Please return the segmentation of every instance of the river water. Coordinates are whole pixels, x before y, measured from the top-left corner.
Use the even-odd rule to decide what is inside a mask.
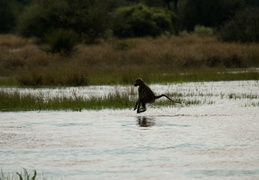
[[[35,169],[39,175],[40,179],[71,179],[75,180],[92,179],[259,179],[259,104],[259,81],[235,81],[231,82],[186,83],[172,86],[150,85],[157,92],[164,91],[168,92],[175,91],[181,91],[184,98],[206,99],[203,104],[185,107],[163,107],[149,106],[145,113],[137,114],[132,109],[118,110],[112,110],[106,109],[98,111],[83,110],[82,112],[63,111],[19,112],[0,112],[0,167],[3,172],[20,172],[24,167],[30,172]],[[100,87],[96,87],[97,91],[101,92]],[[105,92],[112,87],[105,87]]]

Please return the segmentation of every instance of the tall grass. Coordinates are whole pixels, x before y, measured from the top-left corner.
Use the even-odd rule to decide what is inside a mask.
[[[30,111],[53,110],[66,110],[79,111],[87,109],[90,110],[113,109],[130,109],[134,107],[137,96],[133,91],[130,90],[126,92],[122,92],[116,91],[115,93],[111,93],[105,96],[101,97],[95,97],[93,96],[87,99],[78,95],[74,92],[73,96],[68,97],[64,96],[59,97],[59,96],[48,98],[45,97],[40,93],[36,95],[30,94],[22,94],[17,91],[15,92],[10,92],[0,91],[0,111]],[[197,105],[203,103],[200,101],[188,99],[181,99],[182,94],[174,94],[174,98],[177,104],[171,102],[166,99],[157,101],[153,106],[173,106],[171,107],[178,106],[183,106]]]
[[[8,92],[0,91],[0,111],[22,111],[39,110],[37,111],[44,110],[69,110],[80,111],[83,109],[93,109],[97,110],[102,109],[116,109],[129,108],[133,107],[134,102],[129,99],[129,95],[125,93],[121,93],[117,92],[114,94],[109,94],[103,97],[91,97],[88,99],[79,96],[75,93],[73,96],[69,97],[61,96],[63,97],[56,97],[50,98],[46,100],[42,94],[35,95],[29,94],[24,95],[17,92],[10,93]]]
[[[213,36],[206,36],[186,35],[177,37],[173,36],[172,37],[164,36],[157,38],[138,38],[119,40],[111,40],[107,42],[88,46],[82,44],[77,46],[76,51],[72,56],[67,57],[57,54],[52,54],[45,51],[43,46],[34,45],[32,40],[21,40],[22,43],[16,40],[12,43],[0,39],[0,76],[9,78],[19,85],[35,86],[54,85],[68,86],[73,85],[77,86],[81,85],[98,84],[125,84],[132,83],[136,77],[141,77],[147,81],[158,82],[187,81],[222,80],[247,79],[259,79],[259,73],[256,71],[243,72],[240,76],[240,73],[229,73],[229,69],[259,67],[259,48],[258,44],[223,43],[219,41]],[[0,80],[2,84],[9,82]],[[16,43],[20,44],[17,49]]]

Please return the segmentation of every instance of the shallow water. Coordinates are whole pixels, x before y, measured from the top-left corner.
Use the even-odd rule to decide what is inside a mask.
[[[16,112],[0,113],[0,168],[5,172],[20,172],[22,167],[30,171],[36,169],[38,173],[42,172],[47,179],[259,179],[259,106],[251,106],[251,102],[259,102],[258,96],[259,91],[258,81],[237,82],[197,83],[189,83],[169,86],[151,85],[157,91],[181,91],[185,98],[207,99],[214,102],[188,107],[168,107],[158,108],[154,105],[148,107],[147,112],[139,115],[131,109],[121,110],[110,110],[73,112],[55,111],[31,112]],[[252,94],[254,98],[229,98],[229,94]]]

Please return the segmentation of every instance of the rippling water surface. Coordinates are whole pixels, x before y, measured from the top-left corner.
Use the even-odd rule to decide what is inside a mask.
[[[206,83],[197,84],[193,83],[174,86],[171,91],[181,90],[184,99],[188,93],[193,92],[191,96],[199,99],[206,98],[213,102],[189,107],[168,107],[158,108],[154,105],[149,107],[146,113],[138,114],[131,109],[121,110],[110,110],[73,112],[55,111],[33,112],[16,112],[0,113],[0,168],[5,172],[19,172],[23,166],[29,171],[36,169],[38,173],[42,172],[47,179],[259,179],[259,107],[251,103],[259,103],[258,94],[259,86],[257,81],[250,82]],[[236,95],[253,94],[253,98],[246,96],[234,99],[228,95],[232,93]],[[153,85],[152,88],[162,91],[169,88],[168,93],[171,86],[163,86]]]

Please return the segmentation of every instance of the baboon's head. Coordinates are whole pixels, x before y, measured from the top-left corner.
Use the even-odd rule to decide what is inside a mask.
[[[134,84],[134,86],[139,86],[143,84],[144,83],[142,79],[139,78],[138,80],[137,78]]]

